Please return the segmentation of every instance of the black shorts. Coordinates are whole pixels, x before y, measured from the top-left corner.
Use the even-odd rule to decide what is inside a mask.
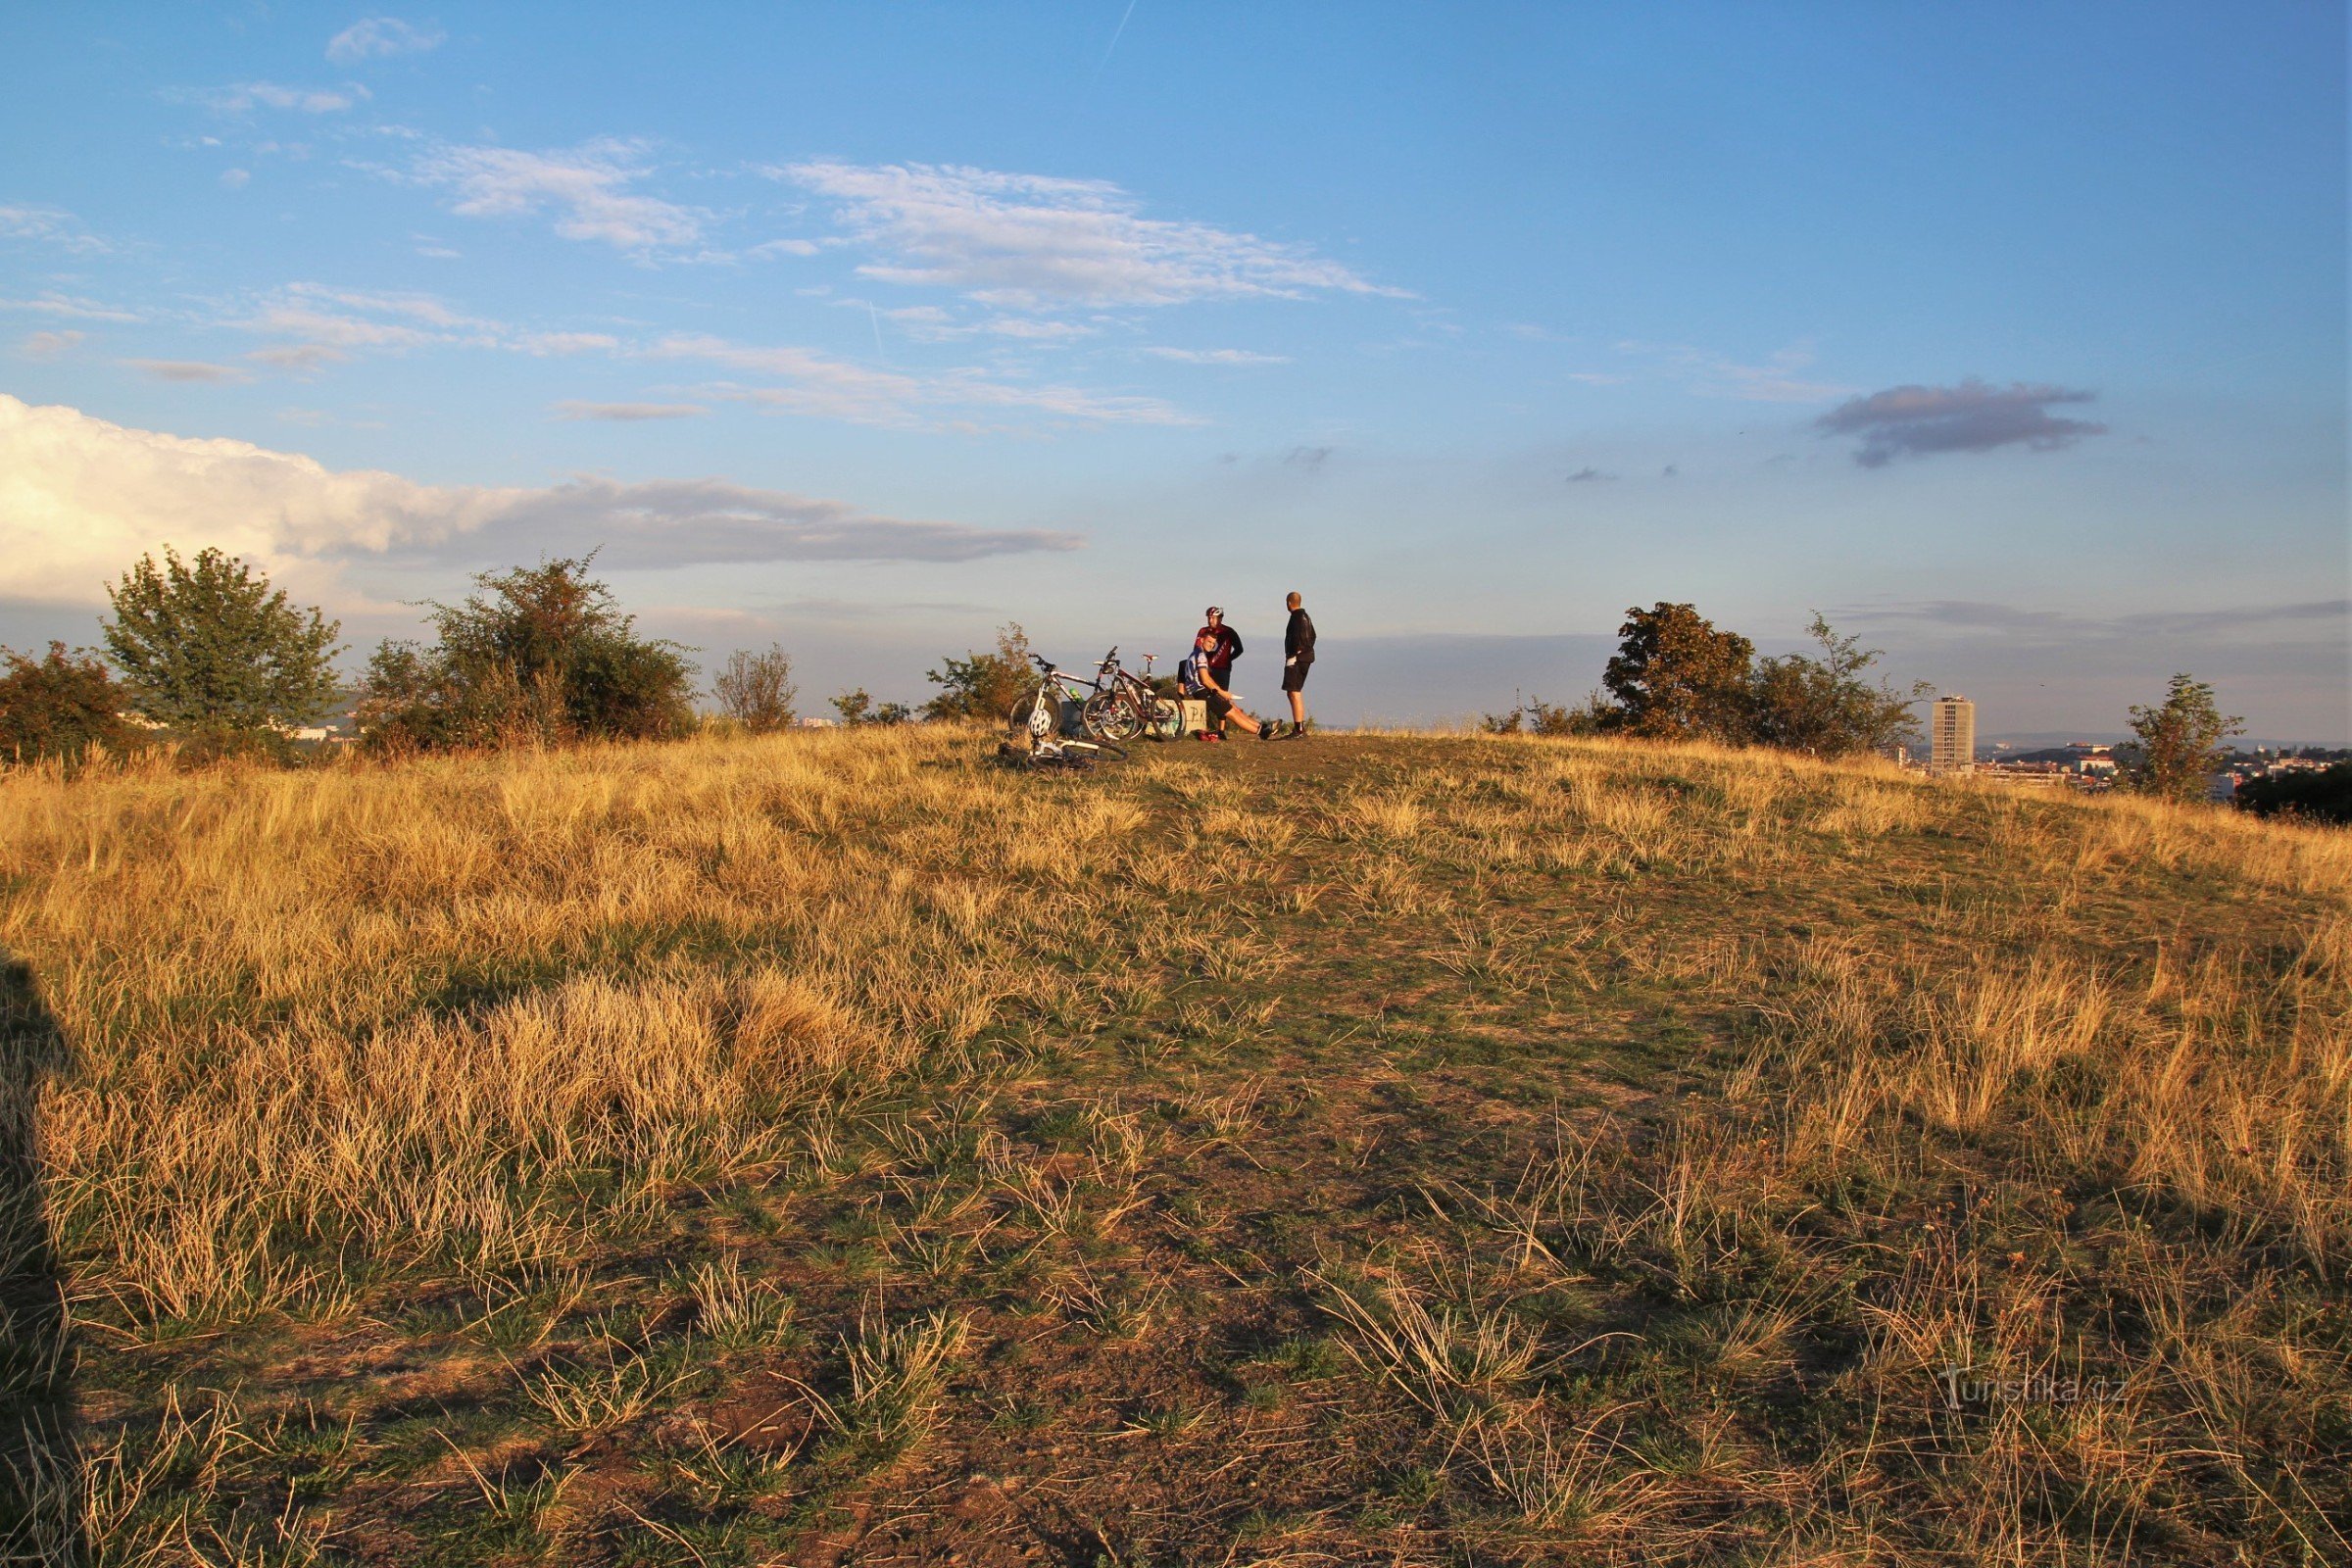
[[[1286,664],[1281,687],[1285,693],[1297,693],[1302,690],[1312,663],[1311,659]]]
[[[1209,720],[1212,725],[1221,724],[1234,706],[1230,699],[1213,692],[1204,692],[1203,696]]]

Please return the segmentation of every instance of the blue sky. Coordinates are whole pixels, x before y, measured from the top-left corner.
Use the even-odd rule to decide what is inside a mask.
[[[1272,700],[1282,593],[1304,592],[1325,635],[1316,701],[1328,717],[1434,718],[1592,688],[1626,606],[1684,599],[1769,650],[1793,646],[1815,607],[1887,651],[1889,671],[1977,697],[1986,732],[2113,731],[2178,668],[2211,679],[2259,735],[2342,741],[2347,734],[2345,22],[2333,6],[1252,7],[1104,5],[369,10],[302,7],[16,8],[0,31],[0,643],[91,639],[103,583],[148,548],[221,543],[337,613],[362,650],[483,568],[591,548],[646,625],[706,652],[783,642],[813,698],[854,683],[919,700],[923,669],[1012,619],[1069,662],[1111,643],[1173,654],[1211,600],[1264,650],[1237,666],[1245,699]]]

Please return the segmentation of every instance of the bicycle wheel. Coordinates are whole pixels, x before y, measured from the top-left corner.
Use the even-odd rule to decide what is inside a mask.
[[[1060,727],[1060,706],[1057,696],[1049,688],[1042,687],[1025,696],[1015,704],[1010,713],[1010,725],[1017,732],[1027,733],[1033,743],[1045,741],[1054,735]]]
[[[1182,712],[1178,704],[1170,699],[1156,698],[1152,703],[1147,732],[1153,737],[1164,740],[1176,739],[1182,732]]]
[[[1121,690],[1100,694],[1088,700],[1081,712],[1082,725],[1089,734],[1105,741],[1123,742],[1132,740],[1143,731],[1144,720],[1131,696]]]
[[[1122,760],[1128,759],[1129,753],[1119,745],[1082,740],[1072,740],[1061,743],[1063,756],[1079,765],[1088,765],[1101,760]]]

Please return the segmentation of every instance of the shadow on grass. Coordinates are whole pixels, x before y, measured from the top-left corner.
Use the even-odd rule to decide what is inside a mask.
[[[69,1069],[70,1051],[64,1031],[42,1001],[29,967],[0,949],[0,1563],[74,1564],[87,1560],[78,1422],[71,1377],[73,1366],[62,1278],[52,1249],[39,1155],[38,1098],[42,1078]]]

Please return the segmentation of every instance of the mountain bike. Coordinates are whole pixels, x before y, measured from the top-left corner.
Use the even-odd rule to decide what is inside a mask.
[[[1095,695],[1086,701],[1080,717],[1087,732],[1111,742],[1126,742],[1147,734],[1165,739],[1181,732],[1181,710],[1175,703],[1158,695],[1150,684],[1155,655],[1147,653],[1142,676],[1124,669],[1118,662],[1115,644],[1099,666]]]
[[[1082,716],[1087,703],[1102,693],[1100,682],[1088,682],[1066,672],[1042,656],[1032,653],[1028,657],[1042,670],[1039,684],[1015,702],[1008,718],[1014,731],[1027,733],[1034,744],[1042,744],[1060,733],[1064,705],[1076,704]]]

